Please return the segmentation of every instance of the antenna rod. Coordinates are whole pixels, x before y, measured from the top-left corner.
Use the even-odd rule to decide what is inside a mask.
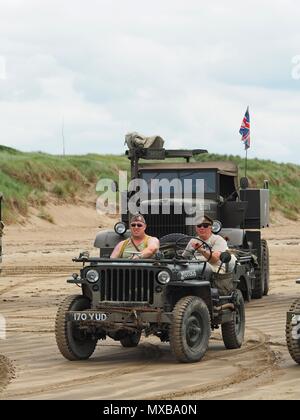
[[[65,156],[65,145],[64,130],[64,118],[63,116],[62,123],[62,131],[63,147],[63,156]]]

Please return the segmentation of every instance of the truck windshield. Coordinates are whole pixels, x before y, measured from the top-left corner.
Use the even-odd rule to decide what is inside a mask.
[[[158,171],[150,170],[148,171],[140,171],[140,177],[146,181],[148,187],[148,191],[154,192],[158,192],[159,186],[157,181],[153,183],[153,181],[158,180],[158,181],[167,180],[171,182],[174,180],[179,179],[182,183],[182,190],[184,187],[184,192],[188,194],[196,194],[196,183],[197,179],[204,180],[204,193],[216,193],[216,173],[213,171],[197,171],[193,170],[192,172],[188,170],[164,170]],[[192,182],[186,182],[184,185],[184,180],[192,180]]]

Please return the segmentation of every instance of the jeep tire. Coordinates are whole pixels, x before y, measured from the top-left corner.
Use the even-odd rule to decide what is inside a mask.
[[[241,347],[243,343],[244,339],[245,329],[245,306],[243,296],[241,291],[237,289],[235,292],[236,294],[235,310],[233,314],[233,318],[232,320],[221,325],[222,335],[223,340],[224,344],[227,349],[236,349]]]
[[[286,340],[288,349],[291,356],[296,363],[300,364],[300,324],[296,325],[292,325],[292,321],[288,322],[287,320],[286,325]],[[293,302],[290,309],[290,312],[295,312],[299,313],[300,311],[300,299],[298,299]],[[294,330],[294,328],[299,329],[295,332],[298,332],[298,337],[297,337],[293,334]]]
[[[180,362],[198,362],[204,355],[207,349],[211,331],[210,322],[210,315],[206,304],[201,298],[194,296],[187,296],[180,299],[175,306],[173,310],[173,321],[170,328],[170,343],[171,349],[176,358]]]
[[[97,339],[91,337],[91,335],[85,332],[80,330],[77,323],[66,320],[66,311],[82,311],[90,308],[90,301],[87,297],[80,295],[71,295],[64,300],[59,307],[57,312],[55,326],[55,333],[57,345],[62,355],[67,359],[72,361],[88,359],[94,351],[97,343]]]

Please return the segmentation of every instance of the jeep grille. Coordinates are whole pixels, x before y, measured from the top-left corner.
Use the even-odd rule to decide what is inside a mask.
[[[123,268],[117,267],[115,268],[108,268],[100,271],[100,300],[110,302],[139,302],[153,304],[155,273],[153,270],[137,268]]]

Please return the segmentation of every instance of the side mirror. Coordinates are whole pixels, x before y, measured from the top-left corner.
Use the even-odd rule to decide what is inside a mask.
[[[242,177],[240,180],[240,188],[243,189],[247,189],[249,186],[249,182],[247,177]]]
[[[231,254],[227,251],[225,251],[221,253],[220,256],[220,261],[225,264],[229,263],[231,259]]]
[[[269,181],[268,180],[264,180],[263,188],[265,189],[269,189]]]

